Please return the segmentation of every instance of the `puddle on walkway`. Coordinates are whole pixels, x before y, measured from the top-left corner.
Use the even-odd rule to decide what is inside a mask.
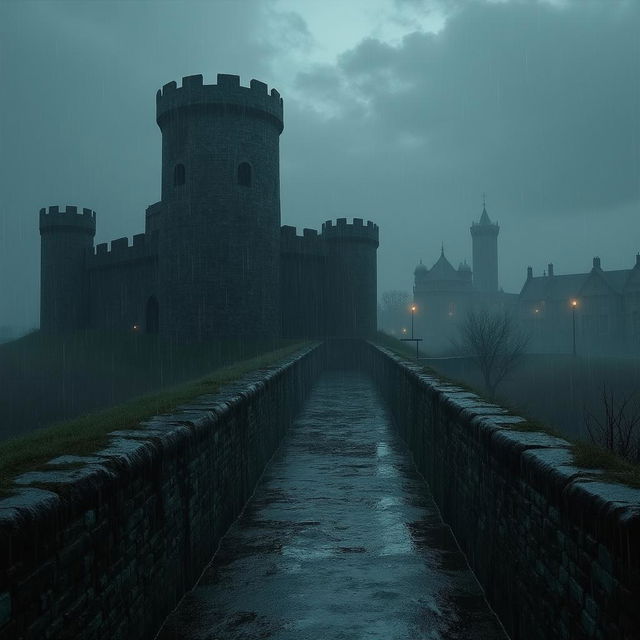
[[[214,559],[196,587],[167,620],[158,640],[242,640],[259,639],[288,640],[481,640],[507,639],[442,520],[423,481],[413,468],[403,445],[395,434],[371,381],[354,372],[332,372],[321,379],[240,519],[231,528]]]

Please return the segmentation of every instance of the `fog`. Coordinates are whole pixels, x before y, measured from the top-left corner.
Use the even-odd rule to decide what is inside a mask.
[[[285,100],[285,129],[281,138],[282,224],[316,228],[327,218],[358,216],[380,225],[379,290],[411,290],[414,267],[421,258],[429,267],[437,260],[442,242],[452,264],[472,258],[469,225],[481,215],[483,191],[492,220],[499,221],[499,282],[505,291],[519,292],[530,264],[538,276],[550,261],[557,273],[588,272],[593,255],[601,256],[603,269],[630,268],[640,247],[637,222],[640,186],[640,4],[633,2],[509,2],[410,0],[377,0],[320,3],[277,0],[218,2],[5,2],[0,5],[0,70],[3,86],[0,121],[0,327],[31,328],[39,323],[39,251],[38,210],[43,206],[72,204],[98,211],[96,243],[144,231],[144,208],[160,198],[160,133],[155,123],[155,91],[165,83],[198,72],[210,83],[219,72],[239,74],[244,85],[255,77],[278,89]]]
[[[0,532],[5,552],[0,593],[0,637],[268,637],[523,638],[616,637],[640,637],[637,605],[640,429],[640,0],[0,0]]]

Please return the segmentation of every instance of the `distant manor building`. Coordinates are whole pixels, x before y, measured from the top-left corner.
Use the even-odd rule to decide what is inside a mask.
[[[219,74],[215,85],[204,85],[202,75],[184,77],[180,88],[172,81],[156,93],[156,120],[162,134],[162,175],[161,200],[146,209],[145,232],[134,236],[132,244],[125,237],[95,246],[96,214],[90,209],[48,207],[40,211],[41,255],[41,330],[57,334],[81,329],[134,330],[155,333],[180,341],[198,341],[224,336],[265,338],[282,336],[369,335],[376,330],[378,226],[356,218],[349,224],[345,218],[323,223],[321,232],[306,229],[299,237],[294,227],[280,227],[279,137],[284,127],[283,102],[278,92],[253,79],[248,87],[240,86],[239,76]]]
[[[531,266],[527,270],[527,278],[519,296],[518,305],[518,316],[532,337],[531,349],[540,352],[572,352],[575,323],[576,352],[581,353],[619,354],[640,352],[640,253],[631,269],[604,271],[599,257],[594,257],[591,270],[584,273],[560,275],[555,273],[553,264],[549,264],[543,276],[534,276]]]

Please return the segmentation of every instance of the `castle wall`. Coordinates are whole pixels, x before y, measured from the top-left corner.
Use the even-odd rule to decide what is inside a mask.
[[[312,347],[273,367],[255,372],[213,394],[200,397],[169,415],[155,417],[134,429],[112,433],[107,447],[88,459],[65,455],[45,471],[29,472],[17,478],[18,494],[0,499],[0,640],[20,638],[79,638],[101,640],[153,638],[164,619],[194,584],[213,555],[220,540],[246,503],[263,471],[324,364],[324,348]]]
[[[339,218],[334,225],[331,220],[322,224],[322,238],[326,245],[327,259],[327,275],[325,279],[327,307],[327,333],[332,336],[373,336],[377,328],[377,248],[379,243],[378,226],[369,220],[365,226],[362,219],[354,218],[352,224],[348,224],[345,218]]]
[[[412,453],[416,465],[426,479],[445,521],[450,525],[488,599],[512,639],[571,640],[578,638],[633,638],[640,627],[640,611],[637,605],[638,581],[640,574],[640,490],[596,480],[597,470],[575,468],[568,442],[539,432],[516,431],[522,419],[485,402],[473,394],[424,373],[420,367],[405,363],[388,351],[370,344],[362,356],[363,367],[372,374],[382,395],[389,404],[394,421]]]
[[[344,219],[323,224],[322,234],[306,229],[300,239],[280,225],[279,137],[283,129],[283,103],[278,92],[253,79],[248,87],[241,87],[238,76],[219,74],[215,85],[204,85],[201,75],[184,77],[180,88],[174,81],[167,84],[156,95],[157,122],[162,134],[162,199],[146,209],[145,234],[136,235],[130,247],[125,237],[92,249],[96,215],[77,216],[73,207],[63,217],[41,213],[42,253],[42,328],[57,333],[86,327],[113,330],[153,330],[182,342],[197,342],[214,338],[247,336],[253,338],[372,335],[376,331],[378,226],[355,217],[351,225]],[[149,322],[152,301],[155,321]]]
[[[297,236],[295,227],[283,226],[281,230],[281,274],[282,334],[284,338],[303,337],[315,337],[327,335],[327,306],[325,286],[326,274],[326,248],[316,230],[304,229],[302,236]]]
[[[522,419],[408,363],[370,342],[342,340],[311,348],[280,365],[253,373],[214,394],[198,398],[171,414],[154,418],[134,429],[112,433],[108,446],[87,459],[64,455],[42,471],[27,472],[17,479],[18,494],[0,500],[0,640],[19,637],[152,638],[162,620],[204,569],[223,534],[241,510],[290,421],[322,369],[331,364],[358,364],[375,380],[416,463],[492,605],[512,639],[571,640],[578,638],[632,638],[640,625],[637,597],[640,571],[640,490],[599,481],[596,470],[574,468],[568,442],[542,433],[517,430]]]
[[[97,329],[124,331],[136,330],[147,333],[154,328],[148,326],[147,307],[152,296],[157,297],[158,291],[157,272],[157,236],[140,234],[133,237],[133,244],[129,246],[127,238],[113,240],[109,249],[106,243],[97,245],[94,253],[88,255],[89,305],[90,328]]]

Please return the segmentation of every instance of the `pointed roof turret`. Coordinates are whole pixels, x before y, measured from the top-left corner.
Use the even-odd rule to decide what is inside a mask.
[[[414,271],[414,275],[416,276],[420,276],[425,275],[428,271],[428,269],[423,263],[421,258],[419,263],[416,267]]]
[[[428,271],[429,280],[457,280],[458,276],[457,272],[445,256],[444,253],[444,248],[442,245],[441,251],[441,255],[429,272]]]
[[[479,224],[484,225],[488,225],[492,224],[486,210],[486,195],[487,194],[483,193],[483,208],[479,223]]]

